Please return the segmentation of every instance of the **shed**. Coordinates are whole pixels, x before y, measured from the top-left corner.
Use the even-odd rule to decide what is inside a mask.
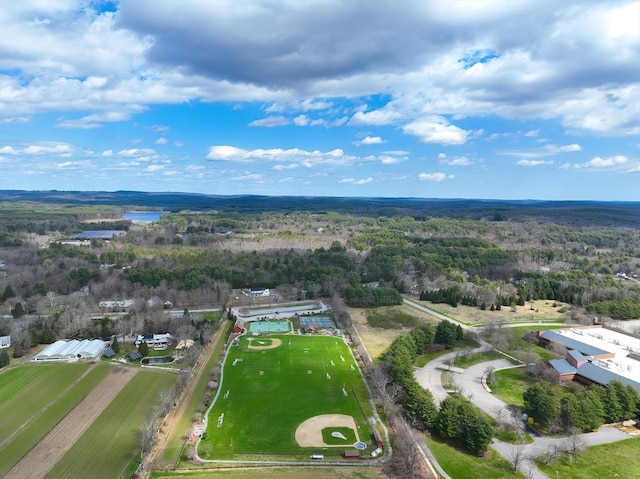
[[[345,450],[344,455],[345,459],[354,460],[360,459],[360,452],[356,450]]]

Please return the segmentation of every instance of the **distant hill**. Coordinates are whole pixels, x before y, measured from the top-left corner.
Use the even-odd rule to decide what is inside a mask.
[[[129,191],[101,192],[75,191],[40,191],[0,190],[0,202],[29,201],[63,204],[111,205],[131,207],[136,206],[161,209],[175,212],[183,210],[217,210],[244,213],[308,211],[317,213],[336,212],[372,216],[408,215],[418,219],[437,217],[484,219],[492,221],[524,221],[533,220],[584,226],[597,226],[640,227],[640,202],[556,201],[518,200],[436,199],[411,198],[319,197],[242,195],[228,196],[168,192],[156,193]]]

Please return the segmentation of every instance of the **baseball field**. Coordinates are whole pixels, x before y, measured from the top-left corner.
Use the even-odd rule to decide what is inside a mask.
[[[262,459],[276,457],[286,460],[309,460],[312,455],[338,459],[348,450],[360,450],[363,457],[367,456],[375,447],[368,419],[374,415],[367,388],[349,348],[341,338],[320,335],[241,336],[232,342],[224,366],[222,379],[208,415],[207,429],[197,451],[202,460],[225,460]]]

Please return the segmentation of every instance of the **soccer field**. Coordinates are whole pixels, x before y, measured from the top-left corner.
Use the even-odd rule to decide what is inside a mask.
[[[355,450],[353,442],[362,441],[366,447],[362,455],[372,452],[372,430],[367,421],[373,414],[368,392],[350,350],[341,338],[322,336],[274,335],[266,337],[241,337],[239,341],[231,345],[223,370],[223,377],[214,403],[209,412],[205,439],[200,443],[199,454],[203,459],[226,460],[285,455],[287,460],[308,460],[311,453],[323,454],[337,458],[348,449]]]

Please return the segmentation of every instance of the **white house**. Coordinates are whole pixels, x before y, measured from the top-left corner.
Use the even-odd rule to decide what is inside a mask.
[[[175,338],[169,333],[165,333],[161,334],[155,334],[137,335],[134,344],[138,347],[142,342],[146,342],[149,347],[155,350],[163,350],[174,344],[175,344]]]
[[[133,306],[135,300],[131,299],[125,299],[127,300],[115,301],[100,301],[99,303],[99,307],[102,308],[127,308]]]
[[[254,297],[269,297],[270,295],[270,291],[268,288],[258,287],[254,287],[256,288],[251,288],[249,291],[249,296]]]
[[[0,349],[4,349],[12,347],[11,346],[11,340],[10,336],[0,336]]]

